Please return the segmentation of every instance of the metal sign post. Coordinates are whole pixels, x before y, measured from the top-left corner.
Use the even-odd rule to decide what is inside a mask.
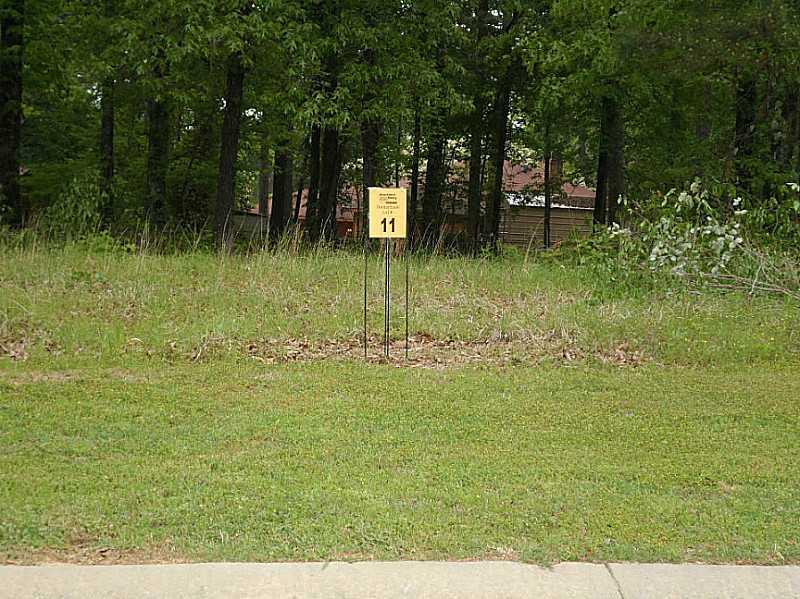
[[[364,336],[363,340],[364,344],[364,358],[367,359],[367,283],[368,261],[368,236],[364,234],[364,308]]]
[[[364,287],[364,354],[366,360],[368,339],[367,322],[367,276],[368,264],[367,249],[368,239],[385,239],[385,245],[384,329],[384,357],[388,359],[390,352],[390,307],[391,257],[394,239],[405,239],[407,228],[407,205],[406,190],[402,188],[369,188],[369,213],[368,234],[365,238],[364,254],[365,258]],[[406,314],[406,358],[408,358],[408,258],[406,254],[406,300],[405,304]]]
[[[385,278],[384,301],[384,355],[387,360],[389,356],[390,328],[390,290],[391,268],[391,239],[387,238],[385,242]]]
[[[406,361],[408,361],[409,349],[409,274],[410,268],[409,264],[410,258],[410,252],[407,244],[404,249],[404,259],[406,268],[405,277],[405,355]]]

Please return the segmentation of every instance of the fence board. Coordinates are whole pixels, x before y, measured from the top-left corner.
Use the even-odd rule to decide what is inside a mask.
[[[512,207],[504,210],[501,224],[502,238],[504,242],[526,249],[530,246],[542,245],[544,241],[544,208],[538,207]],[[553,243],[564,241],[573,235],[586,236],[592,232],[592,212],[588,210],[579,210],[564,208],[552,208],[551,213],[551,239]]]

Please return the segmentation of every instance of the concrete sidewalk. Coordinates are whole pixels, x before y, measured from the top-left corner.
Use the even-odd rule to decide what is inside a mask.
[[[0,566],[0,598],[5,599],[152,599],[401,599],[563,599],[619,599],[672,598],[691,599],[800,598],[800,567],[613,564],[606,565],[566,563],[547,568],[510,562],[366,562],[360,563],[210,564],[126,566]]]

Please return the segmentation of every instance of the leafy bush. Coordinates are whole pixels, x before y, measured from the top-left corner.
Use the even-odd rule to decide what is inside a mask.
[[[95,176],[80,176],[74,178],[53,204],[44,211],[41,227],[51,236],[61,240],[82,239],[99,232],[102,222],[102,212],[109,202],[107,194],[102,191]]]
[[[615,225],[575,244],[569,250],[578,262],[599,270],[610,284],[627,288],[645,283],[648,272],[651,280],[646,286],[665,279],[724,289],[778,293],[795,298],[800,297],[800,276],[798,272],[796,247],[786,243],[790,235],[798,235],[794,211],[800,209],[800,200],[796,205],[784,200],[780,204],[780,211],[773,210],[770,217],[776,225],[774,230],[780,241],[768,242],[751,231],[762,231],[766,216],[763,204],[754,213],[745,209],[743,199],[731,198],[726,188],[710,189],[697,180],[684,190],[671,190],[665,194],[657,194],[643,203],[626,202],[626,207],[636,224],[628,229]],[[800,186],[792,184],[786,189],[798,193]]]
[[[625,202],[628,211],[636,216],[636,225],[626,229],[616,224],[600,232],[591,239],[579,242],[576,250],[582,261],[602,264],[609,270],[646,270],[681,277],[701,275],[707,273],[715,274],[726,269],[738,254],[744,241],[742,234],[742,218],[747,212],[741,206],[741,199],[735,198],[727,203],[696,180],[685,190],[671,190],[665,194],[657,194],[644,203]]]
[[[700,181],[696,179],[686,191],[669,190],[660,203],[660,216],[656,219],[645,218],[639,225],[642,245],[648,250],[647,260],[650,269],[656,271],[668,271],[672,274],[680,276],[708,273],[716,274],[726,269],[743,245],[741,217],[747,213],[741,208],[742,200],[735,197],[727,207],[723,199],[711,197],[709,190],[703,187]],[[621,229],[615,229],[610,234],[622,234]]]
[[[749,204],[748,229],[753,232],[753,236],[760,236],[764,243],[781,246],[785,248],[797,248],[800,244],[800,183],[790,182],[778,187],[775,196]]]

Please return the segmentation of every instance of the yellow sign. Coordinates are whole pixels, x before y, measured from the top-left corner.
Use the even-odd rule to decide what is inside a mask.
[[[407,230],[407,211],[406,188],[369,188],[369,238],[406,238]]]

